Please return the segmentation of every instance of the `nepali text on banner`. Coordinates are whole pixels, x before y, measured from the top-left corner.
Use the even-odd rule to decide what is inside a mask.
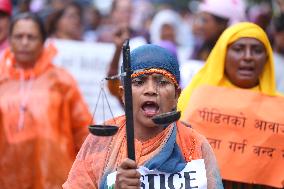
[[[203,86],[196,89],[193,93],[184,115],[184,121],[189,122],[193,128],[197,130],[201,133],[206,136],[215,152],[221,171],[222,178],[224,179],[248,183],[261,184],[283,188],[284,170],[284,97],[277,97],[267,96],[260,93],[249,90],[210,86]]]

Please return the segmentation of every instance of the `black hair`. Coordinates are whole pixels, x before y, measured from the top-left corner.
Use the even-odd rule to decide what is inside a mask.
[[[23,12],[25,13],[21,13],[17,14],[14,16],[12,18],[9,30],[9,35],[11,36],[12,33],[15,25],[19,20],[31,20],[35,23],[36,23],[40,32],[43,44],[45,41],[47,36],[43,21],[42,20],[37,14],[29,12]]]
[[[7,12],[3,11],[0,10],[0,18],[3,17],[10,17],[10,16]]]
[[[82,22],[83,12],[83,8],[79,3],[75,1],[71,1],[71,2],[67,4],[64,8],[57,10],[56,10],[49,15],[47,19],[46,25],[47,27],[47,32],[48,36],[50,36],[54,34],[57,30],[57,25],[59,21],[67,9],[67,8],[71,7],[75,7],[79,12],[79,15]]]
[[[211,14],[214,19],[217,23],[222,24],[226,26],[228,25],[229,21],[229,19],[218,16]]]
[[[284,13],[281,13],[280,15],[274,18],[273,22],[275,31],[278,32],[283,32],[284,30]]]

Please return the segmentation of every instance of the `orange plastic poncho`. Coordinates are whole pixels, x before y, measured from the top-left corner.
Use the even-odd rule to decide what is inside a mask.
[[[87,127],[91,120],[91,116],[73,78],[64,70],[53,65],[51,61],[56,53],[55,47],[50,46],[44,49],[41,56],[36,63],[33,69],[24,71],[14,68],[15,60],[12,52],[8,49],[5,53],[1,63],[0,80],[0,189],[7,189],[5,188],[13,189],[26,188],[41,189],[60,188],[67,177],[69,171],[77,153],[88,132]]]
[[[104,178],[104,174],[115,170],[118,166],[127,156],[126,124],[126,120],[125,116],[120,116],[106,123],[106,125],[115,125],[119,127],[117,134],[111,137],[105,137],[89,135],[83,145],[78,154],[70,172],[67,180],[63,186],[64,189],[96,189],[101,188],[101,183]],[[176,140],[186,162],[198,159],[204,159],[205,163],[208,189],[219,188],[223,188],[221,182],[220,176],[216,160],[211,147],[205,138],[190,127],[178,121],[175,126],[173,123],[160,133],[154,137],[145,141],[140,141],[135,138],[135,155],[136,161],[139,166],[144,164],[144,163],[158,154],[158,153],[164,146],[167,141],[168,137],[171,133],[172,128],[176,126],[177,130]]]

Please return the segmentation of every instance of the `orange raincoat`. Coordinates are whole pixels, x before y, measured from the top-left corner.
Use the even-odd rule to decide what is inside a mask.
[[[100,186],[103,179],[103,175],[107,172],[111,172],[115,170],[121,162],[123,160],[127,157],[126,125],[126,120],[125,116],[120,116],[106,123],[106,125],[115,125],[119,127],[117,134],[112,137],[108,137],[94,136],[90,134],[87,138],[78,154],[70,172],[67,180],[63,186],[64,189],[94,189],[103,188]],[[204,159],[205,163],[208,189],[223,189],[216,160],[211,147],[208,142],[203,136],[199,134],[189,126],[177,121],[176,126],[177,130],[176,141],[181,151],[186,162],[190,162],[191,160]],[[154,137],[146,141],[140,141],[135,138],[135,153],[136,161],[139,166],[145,164],[146,161],[158,155],[158,153],[164,146],[167,141],[172,129],[175,125],[171,123],[165,130]]]
[[[73,78],[64,70],[55,66],[51,62],[56,52],[55,48],[51,45],[43,50],[42,54],[36,63],[33,69],[23,71],[15,67],[15,60],[13,54],[10,50],[6,50],[0,63],[0,188],[19,189],[33,188],[34,189],[51,189],[60,188],[65,180],[77,153],[88,132],[87,127],[91,120],[91,116]]]

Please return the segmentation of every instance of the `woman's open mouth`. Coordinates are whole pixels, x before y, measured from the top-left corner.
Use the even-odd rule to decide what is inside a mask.
[[[158,113],[159,111],[159,106],[156,102],[152,101],[147,101],[143,103],[141,107],[143,111],[145,116],[148,117],[152,117]]]
[[[238,70],[239,75],[243,77],[252,77],[253,76],[255,72],[255,68],[253,67],[240,67]]]

